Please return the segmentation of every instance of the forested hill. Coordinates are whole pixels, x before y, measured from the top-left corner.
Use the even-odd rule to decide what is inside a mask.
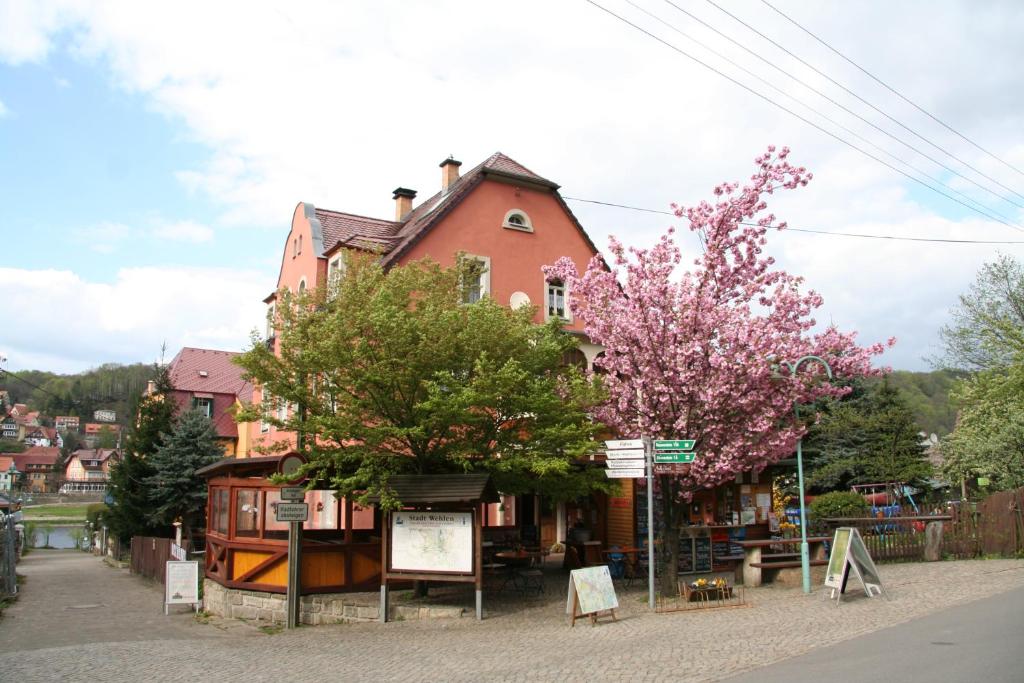
[[[957,380],[969,376],[967,372],[944,370],[928,372],[894,371],[889,377],[890,384],[899,389],[902,396],[913,413],[921,430],[941,436],[948,434],[954,429],[956,418],[956,408],[950,401],[949,394]]]
[[[128,365],[109,363],[78,374],[60,375],[50,372],[33,370],[17,372],[15,377],[6,373],[0,373],[0,390],[7,390],[10,394],[12,402],[25,403],[51,417],[58,415],[76,415],[84,422],[93,420],[93,411],[100,409],[116,410],[118,423],[125,424],[130,417],[139,398],[145,389],[148,381],[154,377],[154,365],[140,363]]]

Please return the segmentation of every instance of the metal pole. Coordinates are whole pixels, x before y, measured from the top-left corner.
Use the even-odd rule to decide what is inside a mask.
[[[807,539],[807,527],[802,455],[802,437],[797,443],[798,490],[801,526],[801,545],[800,550],[803,593],[811,593],[809,547]],[[819,356],[809,355],[801,358],[794,363],[784,362],[790,370],[791,377],[795,377],[800,365],[806,361],[817,361],[824,367],[829,381],[833,377],[831,368],[825,360]],[[798,420],[798,404],[794,400],[794,417]]]
[[[301,587],[300,583],[301,573],[301,559],[300,554],[302,538],[302,522],[290,522],[288,538],[288,576],[286,605],[287,619],[286,625],[288,629],[295,629],[299,624]]]
[[[801,521],[801,543],[800,550],[803,593],[811,593],[811,587],[809,557],[809,546],[807,538],[807,529],[802,456],[802,437],[797,444],[797,458],[800,517]]]
[[[647,497],[648,554],[649,609],[655,609],[655,571],[653,497],[653,463],[652,442],[650,437],[644,437],[644,446],[646,467]]]

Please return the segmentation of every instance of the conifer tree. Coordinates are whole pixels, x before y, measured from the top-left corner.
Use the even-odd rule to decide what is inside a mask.
[[[203,523],[207,496],[206,481],[195,474],[196,470],[216,462],[225,456],[223,449],[216,441],[216,434],[210,419],[197,411],[188,411],[179,417],[172,432],[163,436],[162,443],[149,463],[154,473],[145,480],[149,488],[150,520],[157,525],[169,525],[180,518],[189,537],[193,528]]]
[[[133,428],[128,434],[122,454],[122,459],[111,468],[109,487],[109,510],[103,517],[109,528],[122,542],[128,543],[133,535],[149,535],[155,530],[150,518],[151,503],[146,479],[155,473],[151,461],[161,443],[161,434],[168,433],[172,430],[175,406],[168,396],[172,388],[167,368],[157,367],[154,391],[139,402]]]

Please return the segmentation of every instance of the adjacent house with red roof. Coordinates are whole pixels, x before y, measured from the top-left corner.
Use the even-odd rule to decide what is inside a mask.
[[[60,493],[72,494],[105,491],[109,482],[111,465],[119,459],[119,453],[114,449],[80,449],[75,451],[69,456],[64,468],[63,481],[60,487]]]
[[[72,431],[77,432],[80,427],[80,418],[77,416],[56,416],[54,419],[54,424],[56,429],[61,432]]]
[[[23,488],[34,493],[48,493],[55,492],[57,488],[57,481],[63,473],[56,471],[56,465],[60,456],[60,449],[56,447],[50,447],[34,446],[19,454],[13,454],[14,463],[18,471],[24,474]]]
[[[50,446],[63,447],[63,438],[54,427],[37,426],[26,428],[23,440],[27,445],[48,447]]]
[[[6,492],[10,492],[16,482],[18,474],[19,474],[15,465],[13,455],[0,455],[0,491]]]
[[[537,304],[537,323],[558,317],[569,331],[581,337],[580,352],[573,362],[589,366],[602,349],[585,338],[582,325],[571,317],[564,283],[549,280],[541,270],[561,257],[570,257],[581,272],[598,251],[557,190],[560,186],[499,152],[462,175],[460,162],[450,158],[441,162],[441,187],[426,200],[415,206],[416,191],[401,187],[394,190],[395,214],[393,219],[367,217],[301,203],[295,209],[285,244],[276,292],[265,299],[272,317],[277,294],[282,289],[298,292],[324,285],[344,273],[347,254],[361,251],[379,253],[383,265],[402,264],[428,257],[445,266],[453,265],[458,251],[479,262],[482,267],[478,282],[471,283],[466,292],[469,302],[485,296],[507,305]],[[253,424],[253,445],[295,441],[293,433],[279,432],[268,423]],[[277,405],[256,387],[253,400],[287,413],[289,406]],[[277,349],[272,329],[267,330],[268,343]]]
[[[249,452],[249,427],[248,423],[236,424],[234,416],[238,402],[251,402],[253,395],[252,386],[242,378],[242,369],[231,361],[238,353],[216,350],[185,347],[173,358],[168,367],[169,376],[172,387],[171,397],[181,410],[199,410],[212,420],[219,441],[228,456]]]

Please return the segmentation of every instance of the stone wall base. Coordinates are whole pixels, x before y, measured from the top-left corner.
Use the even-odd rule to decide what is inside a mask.
[[[220,617],[279,623],[286,623],[285,598],[283,594],[227,588],[209,579],[203,579],[203,608],[208,612]],[[342,593],[303,595],[300,601],[300,622],[305,625],[313,625],[378,621],[380,614],[378,601],[369,600],[364,596]],[[388,618],[392,621],[463,617],[466,610],[460,607],[401,605],[390,604]]]

